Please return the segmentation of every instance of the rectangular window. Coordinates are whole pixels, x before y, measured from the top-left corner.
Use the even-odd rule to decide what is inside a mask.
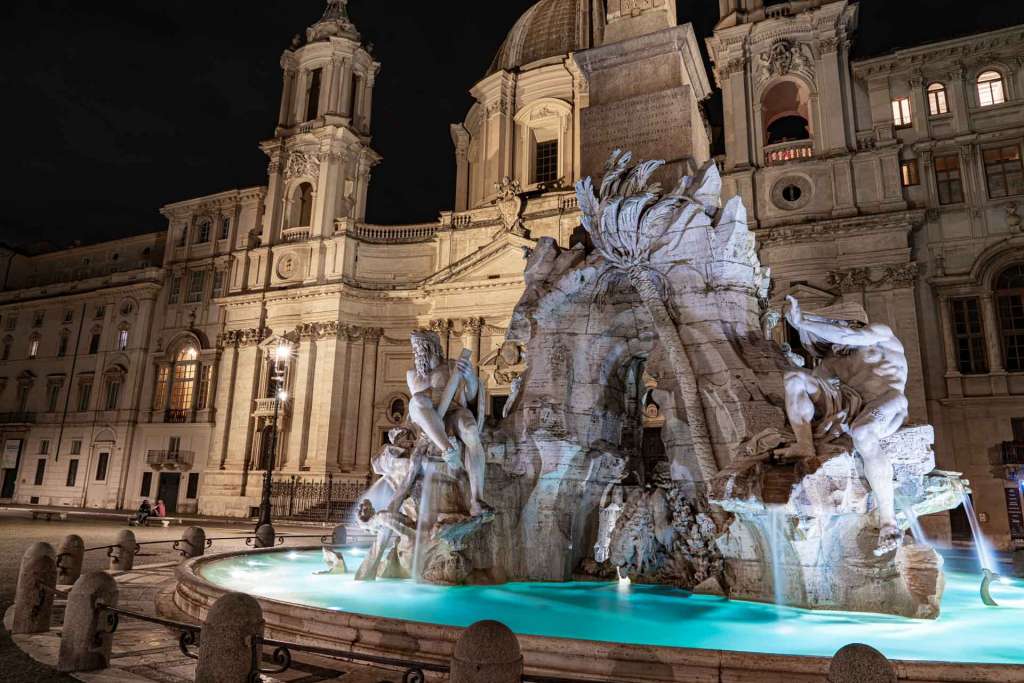
[[[988,372],[987,358],[985,347],[985,339],[979,301],[976,297],[951,300],[954,344],[958,369],[961,374],[983,374]]]
[[[98,481],[105,481],[107,477],[107,473],[109,460],[109,453],[105,452],[100,452],[97,463],[96,475],[95,480]]]
[[[39,328],[43,326],[44,318],[44,312],[40,311],[36,311],[33,316],[33,328]]]
[[[166,400],[168,388],[169,372],[169,366],[162,366],[158,369],[153,401],[153,409],[158,411],[163,410],[166,404]]]
[[[71,441],[71,447],[70,454],[77,455],[81,454],[82,446],[82,441],[77,439]]]
[[[17,314],[13,314],[8,316],[5,323],[5,327],[6,331],[15,331],[17,324]]]
[[[48,386],[47,391],[47,412],[53,413],[57,412],[59,399],[61,388],[60,384],[53,383]]]
[[[39,486],[43,485],[44,481],[46,465],[46,459],[38,459],[34,479],[34,485]]]
[[[118,351],[126,351],[128,347],[129,337],[129,332],[126,328],[119,331],[118,340]]]
[[[67,352],[69,336],[65,333],[61,333],[59,337],[57,353],[58,357],[62,357],[66,356]]]
[[[96,307],[94,318],[97,320],[102,320],[105,316],[106,308],[103,304]]]
[[[70,324],[73,320],[73,310],[66,310],[63,315],[63,322],[66,324]]]
[[[1010,372],[1024,372],[1024,294],[1017,290],[1001,291],[997,298],[997,305],[1005,365],[1005,369]]]
[[[219,238],[221,240],[225,240],[229,238],[231,220],[228,218],[223,218],[221,222]]]
[[[179,436],[173,436],[169,437],[168,444],[168,453],[176,453],[180,452],[180,445],[181,441]]]
[[[892,100],[892,110],[894,123],[897,128],[904,128],[912,125],[910,102],[909,98],[897,98]]]
[[[38,357],[39,348],[40,342],[38,339],[31,339],[29,346],[29,358],[34,359]]]
[[[107,384],[107,390],[105,400],[105,410],[111,411],[117,409],[121,382],[118,380],[110,380]]]
[[[186,303],[198,303],[202,301],[203,297],[203,292],[205,280],[205,271],[196,270],[191,272],[189,276],[188,293],[187,291]]]
[[[214,272],[212,290],[212,297],[217,298],[223,296],[226,271],[222,270],[218,270]]]
[[[99,332],[92,334],[90,339],[89,350],[89,355],[96,355],[99,351],[101,336]]]
[[[175,365],[175,371],[171,397],[171,409],[183,411],[192,409],[193,401],[194,384],[196,377],[196,363],[179,363]]]
[[[1020,443],[1024,443],[1024,418],[1011,418],[1011,427],[1014,441]]]
[[[360,100],[362,77],[358,74],[353,74],[350,84],[350,98],[349,102],[350,112],[350,116],[354,122],[357,117],[360,106]]]
[[[196,499],[198,494],[199,474],[194,472],[193,473],[189,473],[187,485],[186,498],[190,500]]]
[[[1024,193],[1024,172],[1019,145],[1010,145],[1001,147],[984,149],[983,156],[989,197],[994,199]]]
[[[545,183],[552,182],[558,178],[558,140],[549,140],[551,141],[538,142],[536,146],[534,170],[534,182],[539,183]]]
[[[964,200],[958,155],[935,156],[935,177],[940,204],[951,204],[962,203]]]
[[[197,410],[205,410],[209,405],[213,365],[204,365],[200,373],[199,392],[197,398]]]
[[[16,399],[18,408],[17,412],[23,413],[27,411],[28,401],[31,388],[31,385],[21,384],[18,388]]]
[[[211,227],[209,221],[202,221],[197,225],[196,232],[196,243],[199,244],[209,243]]]
[[[917,159],[901,161],[901,182],[904,187],[915,186],[920,184],[919,173],[919,168]]]
[[[43,455],[47,455],[49,453],[50,443],[50,439],[44,439],[40,441],[39,448],[39,454]]]
[[[310,71],[307,106],[306,121],[310,121],[319,117],[319,103],[323,70],[320,68]]]
[[[71,459],[68,463],[68,469],[66,481],[66,487],[74,487],[76,483],[79,460],[75,459]]]
[[[152,472],[144,472],[142,477],[139,495],[144,498],[148,498],[151,492],[153,475]]]
[[[182,279],[180,275],[175,275],[170,279],[170,283],[168,289],[168,304],[177,304],[180,299],[180,294]]]
[[[948,106],[945,87],[940,84],[932,84],[928,89],[928,94],[929,112],[931,116],[936,116],[948,113]]]
[[[79,385],[77,408],[79,412],[84,412],[89,410],[90,400],[91,396],[92,382],[84,382]]]

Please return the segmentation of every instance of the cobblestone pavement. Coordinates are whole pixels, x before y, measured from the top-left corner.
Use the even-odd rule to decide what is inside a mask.
[[[115,637],[110,670],[76,676],[83,681],[130,683],[155,680],[161,683],[182,683],[193,680],[195,662],[182,655],[178,648],[177,635],[159,626],[126,618],[121,620]],[[57,547],[65,535],[75,533],[83,538],[87,548],[113,543],[117,533],[126,526],[110,522],[88,521],[45,522],[31,520],[9,514],[0,514],[0,615],[12,604],[21,556],[32,542],[45,541]],[[0,680],[21,683],[75,681],[39,661],[55,664],[59,643],[59,630],[34,636],[19,636],[16,645],[5,630],[0,629]],[[121,608],[153,615],[157,593],[170,585],[179,555],[167,545],[145,546],[136,563],[138,570],[118,577]],[[340,679],[347,683],[371,683],[401,681],[401,675],[349,664],[323,657],[297,656],[294,668],[270,680],[309,683]],[[183,527],[134,528],[138,542],[173,540],[180,538]],[[87,552],[83,572],[106,569],[107,556],[104,551]],[[241,535],[250,531],[247,527],[206,528],[208,537]],[[244,540],[215,542],[214,550],[225,551],[245,548]],[[280,528],[279,533],[314,534],[319,532],[306,528]],[[64,609],[59,606],[54,609],[54,626],[60,626]],[[291,544],[315,544],[315,538],[285,542]]]

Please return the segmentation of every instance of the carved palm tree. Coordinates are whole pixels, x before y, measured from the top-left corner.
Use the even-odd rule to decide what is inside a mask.
[[[599,194],[595,196],[592,180],[588,176],[575,185],[584,225],[596,250],[618,271],[624,275],[639,294],[650,314],[671,363],[686,413],[696,458],[704,479],[709,481],[718,471],[693,365],[662,293],[668,290],[668,285],[652,265],[652,256],[659,250],[672,247],[681,237],[681,231],[672,236],[668,231],[684,205],[695,200],[685,196],[691,181],[686,177],[673,192],[664,195],[660,184],[650,182],[650,177],[665,162],[659,161],[644,161],[631,166],[631,154],[616,150],[607,163]]]

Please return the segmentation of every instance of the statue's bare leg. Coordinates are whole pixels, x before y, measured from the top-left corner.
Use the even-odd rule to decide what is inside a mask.
[[[455,417],[455,427],[460,439],[465,447],[465,456],[464,461],[470,485],[470,514],[475,517],[492,508],[482,498],[484,489],[486,461],[484,450],[477,429],[477,424],[472,414],[465,410],[460,410]]]
[[[809,371],[795,370],[786,373],[784,378],[787,416],[796,438],[796,443],[780,452],[783,457],[814,457],[816,453],[813,438],[813,422],[815,411],[814,399],[820,391],[815,380]]]
[[[862,458],[865,475],[871,487],[878,508],[880,531],[875,554],[879,556],[898,550],[903,534],[896,520],[894,496],[894,473],[891,459],[881,450],[880,441],[900,429],[907,415],[907,403],[905,397],[900,394],[881,397],[865,407],[864,411],[851,428],[851,434],[855,448]]]
[[[447,435],[442,417],[438,416],[435,407],[428,396],[418,393],[411,398],[409,408],[409,415],[412,420],[443,453],[449,450],[452,446]]]

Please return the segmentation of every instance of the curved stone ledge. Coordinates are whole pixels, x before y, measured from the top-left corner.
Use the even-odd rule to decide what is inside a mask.
[[[564,677],[626,683],[666,683],[736,681],[757,681],[761,683],[817,683],[826,681],[830,658],[637,645],[525,635],[518,635],[528,675]],[[378,617],[300,605],[259,597],[269,638],[362,653],[447,664],[463,628]],[[1024,680],[1024,667],[1005,665],[894,661],[900,681],[923,683],[1002,683]],[[205,563],[236,556],[282,552],[278,550],[249,550],[196,558],[178,566],[173,606],[193,619],[204,621],[214,601],[229,591],[202,578],[197,569]],[[287,550],[320,550],[318,545]]]

